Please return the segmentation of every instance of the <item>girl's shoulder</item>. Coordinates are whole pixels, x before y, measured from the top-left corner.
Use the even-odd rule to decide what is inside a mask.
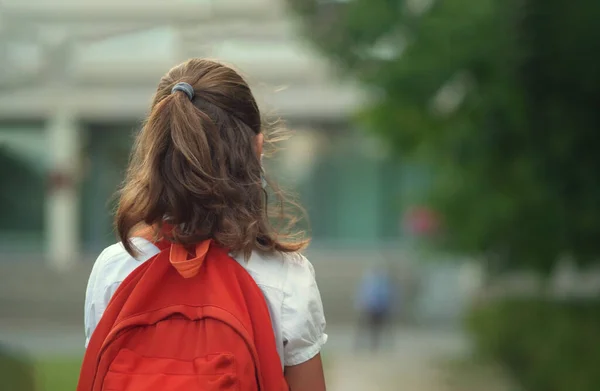
[[[132,241],[139,254],[135,258],[126,251],[124,247],[120,242],[112,245],[105,248],[97,258],[94,264],[90,278],[95,280],[97,286],[108,285],[121,282],[139,265],[159,252],[158,248],[148,241],[141,238],[133,238]]]
[[[300,253],[273,253],[269,254],[254,252],[248,261],[244,261],[243,257],[234,257],[238,263],[245,267],[258,285],[280,290],[284,291],[289,290],[290,286],[301,284],[307,279],[314,279],[314,269],[311,263]]]

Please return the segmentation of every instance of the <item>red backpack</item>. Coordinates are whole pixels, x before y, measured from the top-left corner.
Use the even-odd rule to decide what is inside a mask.
[[[226,250],[209,241],[198,244],[193,259],[184,247],[164,241],[157,244],[161,252],[141,265],[126,278],[115,293],[92,336],[84,358],[77,391],[212,391],[225,390],[248,391],[277,391],[288,390],[277,351],[269,312],[262,292],[244,268],[228,255]]]

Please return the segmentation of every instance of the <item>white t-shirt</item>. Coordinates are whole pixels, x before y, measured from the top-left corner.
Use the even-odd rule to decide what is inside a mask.
[[[275,254],[268,256],[253,253],[247,264],[242,258],[236,259],[251,275],[265,296],[270,313],[278,351],[283,366],[293,366],[307,361],[317,355],[327,340],[325,329],[326,324],[320,294],[315,280],[313,267],[309,261],[300,254]],[[100,254],[93,267],[87,287],[85,303],[85,324],[86,346],[109,302],[121,282],[138,266],[159,252],[158,248],[143,238],[133,238],[132,241],[141,254],[136,259],[127,253],[121,243],[111,245]]]

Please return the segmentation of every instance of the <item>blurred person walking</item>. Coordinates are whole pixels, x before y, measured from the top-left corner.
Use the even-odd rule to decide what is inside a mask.
[[[380,348],[383,336],[387,327],[390,323],[392,317],[396,282],[393,279],[390,268],[381,266],[375,266],[368,270],[364,275],[358,289],[356,300],[356,308],[359,314],[359,322],[356,345],[360,350],[364,345],[363,341],[369,341],[371,350],[376,352]]]
[[[97,259],[88,283],[85,304],[86,353],[77,391],[116,389],[156,391],[193,390],[264,390],[325,391],[320,351],[327,339],[322,303],[311,263],[299,253],[308,243],[277,231],[270,225],[265,178],[261,160],[265,135],[258,107],[247,82],[233,69],[213,61],[192,59],[172,69],[161,79],[148,117],[136,140],[126,180],[122,189],[115,223],[120,242],[105,249]]]

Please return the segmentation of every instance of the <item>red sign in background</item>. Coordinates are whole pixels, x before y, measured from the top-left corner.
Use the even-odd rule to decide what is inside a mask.
[[[438,214],[430,208],[423,206],[416,206],[408,209],[404,216],[403,222],[406,229],[412,234],[418,236],[430,236],[438,232],[440,225]]]

